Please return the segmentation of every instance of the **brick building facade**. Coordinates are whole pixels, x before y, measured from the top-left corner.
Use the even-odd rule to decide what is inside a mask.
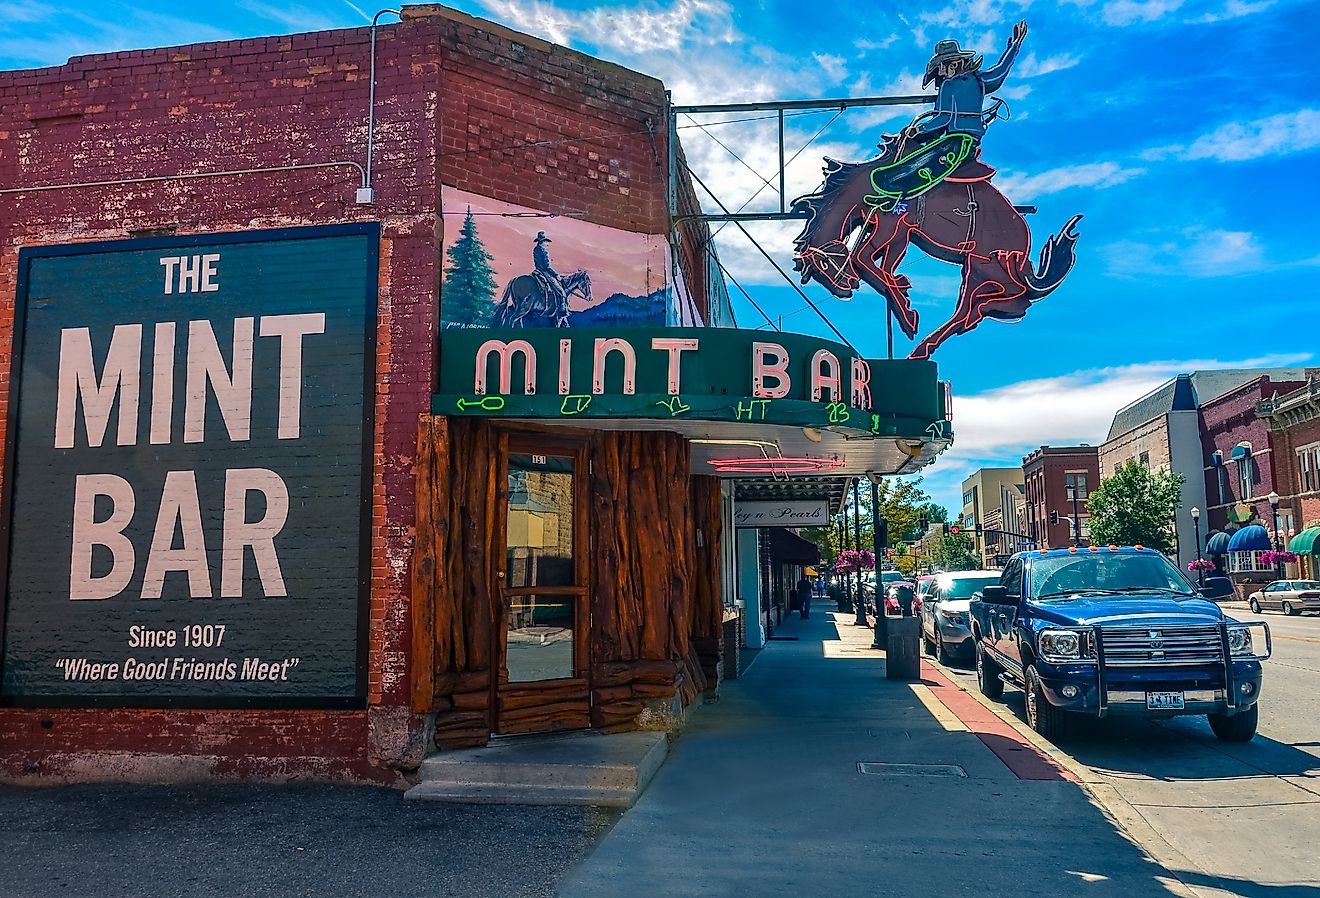
[[[1026,492],[1027,530],[1040,548],[1089,544],[1089,514],[1087,508],[1089,493],[1099,482],[1099,448],[1090,446],[1062,447],[1043,446],[1023,458],[1023,472]],[[1076,531],[1071,521],[1075,517],[1079,519]],[[1081,540],[1074,538],[1080,532]]]
[[[365,710],[0,707],[0,777],[170,779],[218,776],[345,778],[394,783],[431,747],[428,720],[410,709],[410,564],[415,535],[415,471],[419,417],[428,411],[435,378],[442,230],[442,193],[449,186],[642,234],[667,234],[665,92],[658,81],[439,7],[407,7],[402,23],[379,28],[373,206],[354,202],[366,156],[370,30],[365,28],[76,57],[61,67],[0,73],[0,344],[0,420],[8,419],[8,377],[19,249],[84,241],[375,221],[380,227],[371,511],[368,683]],[[686,249],[684,278],[699,303],[708,293],[707,264]],[[681,186],[680,204],[693,204],[690,186]]]
[[[1280,505],[1281,513],[1289,515],[1298,533],[1320,527],[1320,381],[1313,377],[1295,391],[1263,397],[1256,406],[1256,413],[1269,429],[1277,489],[1282,498]],[[1308,557],[1303,556],[1299,575],[1315,578],[1320,574],[1319,560],[1313,553]]]

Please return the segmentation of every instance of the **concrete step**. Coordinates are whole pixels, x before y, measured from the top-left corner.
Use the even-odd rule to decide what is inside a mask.
[[[406,799],[477,803],[630,807],[667,756],[668,742],[664,733],[644,732],[605,735],[588,730],[571,733],[498,739],[486,747],[433,754],[422,763],[419,783],[404,794]]]

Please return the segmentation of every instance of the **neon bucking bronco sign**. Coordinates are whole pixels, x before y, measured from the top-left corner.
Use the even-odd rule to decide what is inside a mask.
[[[931,257],[962,267],[962,283],[954,315],[919,341],[910,358],[926,359],[949,337],[969,332],[985,319],[1014,320],[1024,318],[1031,305],[1057,288],[1074,265],[1077,215],[1047,240],[1034,267],[1030,258],[1031,240],[1027,222],[992,184],[995,170],[980,159],[980,144],[988,125],[1005,115],[1003,100],[988,97],[1002,86],[1027,34],[1026,22],[1018,22],[999,62],[983,70],[981,56],[961,49],[955,40],[938,41],[922,82],[938,88],[934,109],[920,116],[897,135],[884,135],[877,157],[861,163],[845,163],[826,157],[825,182],[815,193],[794,199],[793,210],[809,218],[795,242],[795,265],[804,284],[815,279],[837,297],[848,300],[863,282],[885,297],[890,311],[907,337],[917,339],[918,314],[909,300],[910,280],[896,271],[911,244]]]

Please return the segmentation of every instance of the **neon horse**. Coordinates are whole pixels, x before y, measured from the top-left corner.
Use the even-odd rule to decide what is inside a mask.
[[[522,275],[514,277],[509,283],[499,301],[493,326],[513,328],[528,326],[527,320],[530,315],[545,319],[554,327],[568,327],[571,322],[567,299],[577,293],[589,306],[592,299],[590,276],[585,270],[578,270],[561,278],[562,291],[554,291],[552,286],[545,284],[535,275]]]
[[[879,157],[863,163],[846,163],[826,157],[825,180],[817,192],[794,200],[792,209],[809,217],[795,244],[795,263],[804,285],[815,279],[838,298],[849,299],[863,281],[883,296],[904,334],[915,340],[919,316],[909,300],[910,280],[896,271],[911,243],[935,259],[962,266],[962,282],[955,314],[919,342],[909,358],[926,360],[947,338],[968,332],[985,319],[1014,320],[1023,318],[1031,306],[1057,288],[1074,265],[1077,215],[1047,241],[1034,268],[1029,255],[1032,240],[1025,220],[991,182],[996,170],[979,160],[979,147],[966,135],[952,133],[912,149],[910,129],[901,135],[886,135]]]

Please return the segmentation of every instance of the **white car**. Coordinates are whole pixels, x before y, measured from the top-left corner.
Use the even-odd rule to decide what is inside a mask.
[[[1283,580],[1273,582],[1249,597],[1249,605],[1253,613],[1259,613],[1263,610],[1279,610],[1288,615],[1292,615],[1305,611],[1320,611],[1320,581],[1308,580]]]
[[[939,573],[921,603],[922,638],[927,651],[936,655],[941,663],[947,663],[955,656],[970,657],[974,648],[968,617],[969,606],[972,596],[986,586],[1000,584],[1001,572],[988,570]]]

